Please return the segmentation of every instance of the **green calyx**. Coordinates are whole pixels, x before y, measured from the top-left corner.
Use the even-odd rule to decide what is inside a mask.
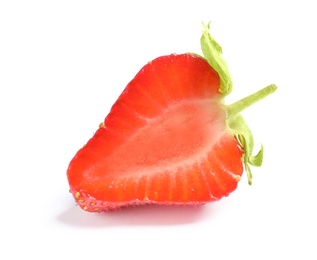
[[[258,91],[257,92],[230,105],[224,106],[227,114],[227,125],[234,135],[240,144],[244,152],[242,158],[245,170],[247,174],[248,182],[251,186],[252,182],[252,175],[250,165],[258,167],[262,165],[264,149],[262,144],[260,151],[254,155],[253,155],[254,142],[252,132],[241,115],[240,112],[269,95],[276,91],[277,87],[273,84]],[[207,25],[203,24],[204,30],[201,39],[201,47],[204,57],[213,68],[218,72],[220,79],[220,87],[219,91],[224,96],[228,95],[232,89],[232,80],[226,63],[222,57],[222,48],[209,33],[210,23]]]

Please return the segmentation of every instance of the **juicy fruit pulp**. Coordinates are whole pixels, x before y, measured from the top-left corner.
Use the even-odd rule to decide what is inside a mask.
[[[126,205],[151,203],[164,204],[194,204],[217,200],[227,195],[235,189],[243,171],[241,158],[242,151],[238,142],[226,126],[226,112],[221,102],[219,90],[219,76],[203,58],[190,54],[164,56],[154,60],[145,66],[141,70],[129,84],[113,106],[109,114],[94,136],[77,154],[70,164],[68,171],[68,177],[72,191],[79,205],[88,210],[100,210],[113,209]]]
[[[204,29],[201,41],[204,58],[195,54],[186,54],[162,56],[146,64],[124,90],[95,134],[70,162],[67,173],[70,190],[79,206],[85,210],[95,212],[114,210],[125,206],[151,204],[172,205],[181,205],[200,204],[218,200],[235,190],[245,168],[250,185],[252,180],[250,165],[260,167],[263,157],[263,148],[253,157],[253,138],[250,130],[240,113],[244,109],[275,91],[277,86],[271,85],[233,104],[227,106],[223,105],[223,98],[231,92],[232,82],[226,63],[221,57],[222,49],[209,33],[209,24]]]

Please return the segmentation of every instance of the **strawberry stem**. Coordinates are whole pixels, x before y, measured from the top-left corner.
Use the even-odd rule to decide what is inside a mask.
[[[268,86],[244,98],[232,104],[226,106],[226,109],[228,118],[232,118],[234,117],[245,109],[249,107],[255,103],[261,100],[271,94],[275,92],[277,88],[275,84],[272,84]]]

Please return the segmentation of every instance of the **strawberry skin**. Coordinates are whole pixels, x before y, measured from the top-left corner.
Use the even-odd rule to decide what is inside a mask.
[[[218,200],[234,191],[243,172],[243,149],[234,134],[228,126],[226,121],[227,115],[223,102],[223,95],[219,92],[220,84],[220,79],[218,74],[203,57],[192,54],[162,56],[146,64],[124,90],[97,131],[84,147],[80,149],[70,163],[67,172],[70,190],[77,203],[82,209],[93,212],[112,210],[127,206],[149,204],[172,205],[185,205],[200,204]]]

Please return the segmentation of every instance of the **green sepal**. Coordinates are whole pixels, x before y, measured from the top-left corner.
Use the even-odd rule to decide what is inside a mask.
[[[252,166],[259,167],[262,165],[263,160],[264,148],[262,144],[261,147],[261,148],[258,153],[254,156],[250,156],[249,158],[249,162]]]
[[[243,118],[239,113],[232,118],[229,117],[227,120],[228,126],[231,130],[243,149],[244,152],[242,160],[247,174],[248,182],[251,186],[252,182],[252,173],[249,164],[253,166],[261,166],[263,159],[263,154],[264,150],[262,145],[260,151],[254,156],[252,156],[253,151],[254,147],[254,141],[252,133],[250,129]]]
[[[219,90],[223,95],[224,96],[228,95],[231,91],[232,89],[232,81],[227,64],[226,63],[222,57],[222,48],[217,42],[211,35],[209,32],[210,27],[210,23],[209,22],[206,26],[203,22],[203,33],[200,40],[201,44],[201,48],[204,56],[205,58],[208,62],[217,72],[220,78],[220,86]]]

